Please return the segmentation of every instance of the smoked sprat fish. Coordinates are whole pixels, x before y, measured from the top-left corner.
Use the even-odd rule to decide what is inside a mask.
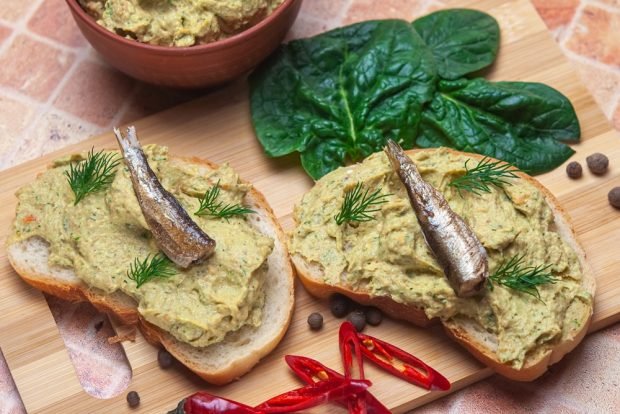
[[[172,194],[165,190],[150,167],[137,139],[135,127],[131,126],[127,129],[127,133],[124,137],[118,128],[113,129],[122,151],[123,156],[130,173],[133,188],[146,221],[159,247],[173,262],[184,268],[204,260],[213,253],[216,243],[194,222]]]
[[[384,149],[393,167],[405,187],[423,233],[427,244],[441,266],[452,288],[459,297],[473,296],[483,288],[488,277],[488,259],[486,251],[473,232],[460,216],[451,209],[442,194],[429,184],[423,180],[415,165],[398,144],[390,139]]]

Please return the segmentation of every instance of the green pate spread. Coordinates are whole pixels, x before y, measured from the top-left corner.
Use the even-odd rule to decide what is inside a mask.
[[[284,0],[79,0],[80,5],[97,20],[98,24],[115,33],[138,41],[155,45],[184,47],[219,40],[241,32],[262,20],[281,4]]]
[[[197,347],[203,347],[223,340],[226,334],[246,326],[260,326],[265,294],[264,281],[268,258],[273,248],[273,240],[261,234],[243,217],[216,218],[194,215],[206,190],[220,181],[220,194],[217,200],[227,204],[242,203],[250,186],[240,182],[237,174],[226,164],[213,171],[199,165],[168,158],[166,147],[146,146],[145,150],[151,167],[165,188],[172,193],[200,227],[217,241],[215,253],[203,263],[186,269],[176,268],[176,275],[169,278],[154,278],[138,288],[126,274],[135,258],[143,259],[159,251],[148,227],[136,198],[127,168],[122,164],[118,167],[113,183],[105,191],[89,194],[76,205],[64,172],[68,170],[69,163],[84,159],[86,154],[77,154],[57,160],[51,168],[17,192],[18,204],[13,234],[7,243],[12,244],[33,237],[40,237],[49,243],[49,265],[73,269],[79,278],[94,289],[107,294],[119,291],[131,296],[138,304],[138,311],[147,321],[169,332],[179,340]]]
[[[452,179],[465,173],[464,165],[467,157],[441,149],[432,153],[419,153],[412,157],[423,178],[442,193],[452,209],[464,219],[473,230],[488,252],[490,273],[513,256],[525,254],[525,265],[551,265],[550,270],[560,281],[539,287],[541,299],[497,285],[480,297],[458,299],[426,243],[404,187],[394,172],[383,152],[371,155],[361,164],[340,168],[320,179],[295,209],[294,216],[297,225],[290,239],[291,254],[303,256],[308,262],[322,265],[326,284],[343,284],[354,290],[366,291],[375,296],[387,296],[397,302],[422,308],[428,318],[439,318],[445,321],[458,320],[473,321],[483,330],[497,336],[497,353],[501,361],[520,368],[529,352],[534,353],[581,328],[592,305],[592,296],[581,288],[582,270],[577,255],[555,230],[553,213],[539,189],[524,179],[512,179],[510,185],[480,195],[456,190],[448,185]],[[374,215],[376,220],[338,226],[333,218],[339,212],[345,193],[353,189],[357,182],[361,182],[371,192],[381,188],[381,194],[392,194]]]

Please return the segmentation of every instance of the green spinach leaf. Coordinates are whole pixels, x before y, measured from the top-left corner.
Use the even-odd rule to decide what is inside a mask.
[[[489,15],[479,11],[467,9],[449,9],[435,12],[414,21],[413,26],[431,50],[435,59],[439,76],[444,79],[453,80],[491,65],[496,58],[499,46],[500,31],[497,21]]]
[[[337,29],[307,39],[295,40],[283,46],[250,76],[252,121],[258,138],[268,155],[280,156],[297,151],[301,153],[302,166],[316,180],[349,160],[356,161],[381,149],[389,137],[407,148],[412,147],[421,115],[422,105],[431,99],[436,81],[436,73],[432,55],[409,22],[399,20],[366,21]]]
[[[506,161],[531,174],[546,172],[558,166],[575,152],[562,141],[578,141],[580,134],[578,119],[569,100],[559,92],[543,84],[522,82],[491,82],[479,78],[474,80],[441,81],[432,102],[425,109],[416,142],[419,147],[447,146],[460,150],[482,154]]]

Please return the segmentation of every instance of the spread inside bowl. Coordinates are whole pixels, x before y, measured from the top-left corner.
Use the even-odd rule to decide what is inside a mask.
[[[284,0],[79,0],[79,3],[85,11],[96,19],[97,23],[109,30],[127,38],[154,45],[184,47],[213,42],[237,34],[261,21],[279,6]]]

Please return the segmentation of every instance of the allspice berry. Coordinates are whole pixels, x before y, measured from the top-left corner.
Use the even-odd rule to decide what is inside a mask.
[[[309,316],[307,320],[310,329],[315,330],[319,330],[322,328],[323,324],[323,315],[317,312],[312,312]]]
[[[610,204],[614,207],[620,209],[620,187],[614,187],[608,194],[608,199]]]
[[[339,293],[333,295],[330,299],[330,308],[332,313],[335,317],[340,318],[344,317],[349,311],[351,307],[351,302],[349,298]]]
[[[348,315],[347,320],[351,322],[354,326],[358,332],[362,332],[366,325],[366,317],[364,313],[361,311],[357,310],[352,312]]]
[[[382,321],[382,312],[378,309],[375,307],[368,307],[365,312],[366,317],[366,321],[369,325],[374,326],[378,326]]]
[[[588,167],[593,174],[600,175],[604,174],[606,172],[609,165],[609,161],[608,157],[601,153],[595,153],[585,158],[588,166]]]
[[[126,399],[129,406],[133,408],[138,406],[140,403],[140,399],[139,394],[135,391],[130,391],[127,395]]]
[[[158,362],[161,368],[163,369],[167,369],[171,367],[173,363],[174,360],[172,356],[169,352],[164,349],[160,349],[158,353]]]
[[[568,164],[566,168],[566,172],[569,178],[574,179],[580,178],[582,175],[582,167],[580,163],[576,161],[573,161]]]

